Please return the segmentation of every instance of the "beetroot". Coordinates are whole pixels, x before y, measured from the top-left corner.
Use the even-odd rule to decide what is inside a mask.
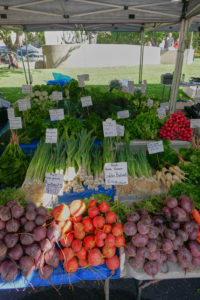
[[[134,213],[127,213],[125,216],[127,221],[135,222],[139,221],[140,217],[138,213],[136,212],[132,212]]]
[[[147,248],[145,247],[139,247],[141,248],[137,248],[136,255],[137,257],[141,257],[145,258],[146,256],[146,259],[149,255],[149,252]]]
[[[53,273],[54,270],[52,266],[48,265],[44,265],[46,266],[40,268],[39,271],[39,276],[44,280],[48,279]]]
[[[186,222],[185,222],[183,226],[185,232],[186,231],[187,233],[191,233],[193,231],[194,227],[194,222],[190,221]]]
[[[169,253],[170,253],[173,248],[173,244],[171,240],[168,239],[164,239],[163,242],[162,247],[164,252],[168,254]]]
[[[188,246],[191,252],[194,257],[199,257],[200,255],[200,244],[198,242],[194,241],[190,241]]]
[[[148,261],[150,262],[146,262],[144,266],[145,273],[146,272],[149,276],[153,276],[153,277],[157,274],[159,270],[159,266],[158,262],[154,261]]]
[[[171,241],[175,240],[176,236],[174,230],[170,229],[165,229],[164,234],[165,232],[165,237],[168,239],[173,240]]]
[[[128,221],[130,222],[126,222],[123,227],[124,233],[128,236],[133,236],[137,233],[137,229],[135,223],[133,222]]]
[[[18,274],[18,269],[16,264],[15,263],[8,260],[4,261],[1,265],[0,270],[1,275],[1,279],[6,282],[13,282],[16,278]]]
[[[148,234],[150,229],[149,225],[148,225],[143,221],[142,220],[138,222],[137,225],[137,229],[140,234],[144,234],[144,235]]]
[[[196,240],[198,236],[198,230],[197,229],[193,229],[191,233],[190,231],[189,238],[191,240]]]
[[[160,257],[160,251],[156,250],[158,251],[153,252],[149,253],[151,252],[147,253],[147,256],[148,260],[153,261],[157,261]]]
[[[19,230],[20,224],[18,220],[13,219],[9,220],[6,224],[6,228],[7,232],[17,232]]]
[[[139,211],[140,215],[148,215],[148,212],[145,208],[141,208]]]
[[[196,257],[193,257],[192,260],[192,264],[195,266],[200,266],[200,256]]]
[[[36,225],[41,226],[44,224],[45,224],[46,220],[46,218],[44,216],[40,215],[37,216],[35,221]]]
[[[34,242],[33,235],[34,234],[24,233],[20,235],[20,241],[22,245],[27,245],[27,246],[32,244]]]
[[[49,239],[47,238],[46,238],[40,242],[40,244],[41,250],[45,252],[48,251],[52,248],[53,248],[53,246]]]
[[[59,264],[59,255],[58,251],[54,248],[45,253],[45,260],[46,264],[47,264],[53,267],[53,268],[57,268]]]
[[[178,206],[178,202],[175,198],[171,198],[169,197],[166,203],[166,206],[171,209],[177,207]]]
[[[11,219],[11,215],[9,207],[2,207],[0,210],[0,219],[5,222]]]
[[[175,221],[178,222],[185,222],[185,221],[187,217],[185,210],[179,207],[176,207],[172,209],[172,214],[174,218]]]
[[[30,221],[34,221],[36,218],[36,212],[32,210],[28,210],[25,215],[26,219]]]
[[[131,257],[135,257],[136,255],[136,248],[130,241],[127,245],[127,255]]]
[[[2,240],[6,234],[7,233],[3,230],[1,230],[0,233],[0,240]]]
[[[177,231],[177,234],[182,238],[183,242],[186,242],[187,241],[189,236],[188,235],[187,233],[180,229]]]
[[[1,220],[0,221],[0,230],[4,229],[5,227],[5,222]]]
[[[9,248],[13,248],[17,243],[19,239],[19,235],[15,233],[9,233],[11,234],[6,234],[4,238],[4,241],[7,247]]]
[[[160,254],[160,256],[157,261],[159,265],[162,265],[167,259],[167,254],[161,251]]]
[[[147,249],[148,247],[149,252],[155,252],[157,249],[157,244],[156,240],[151,239],[151,241],[150,239],[147,245]]]
[[[10,251],[9,249],[8,255],[10,259],[14,260],[18,260],[22,257],[23,253],[23,250],[20,244],[16,244]]]
[[[167,257],[168,261],[170,261],[176,263],[177,261],[177,257],[175,253],[173,251],[170,255],[169,253]]]
[[[26,211],[35,211],[36,207],[37,206],[33,203],[29,203],[26,207]]]
[[[162,211],[164,215],[167,220],[170,220],[171,216],[171,210],[167,207],[163,207]]]
[[[143,268],[145,260],[143,257],[134,257],[129,259],[129,263],[133,268],[138,269]]]
[[[186,213],[191,214],[192,214],[194,207],[194,206],[191,200],[188,196],[184,195],[180,195],[182,196],[179,196],[180,205],[184,210]]]
[[[175,240],[171,243],[173,243],[173,249],[176,250],[178,250],[181,246],[182,248],[183,242],[182,238],[179,234],[178,236],[176,236]]]
[[[26,247],[25,252],[28,256],[32,257],[34,260],[38,260],[41,254],[41,250],[39,246],[37,244],[33,244],[31,245]]]
[[[147,225],[151,225],[152,221],[152,219],[150,215],[144,215],[141,217],[141,221]]]
[[[26,217],[22,217],[20,220],[21,225],[25,225],[25,224],[27,221]]]
[[[184,247],[180,249],[179,249],[177,253],[177,260],[179,265],[183,268],[187,268],[191,266],[192,262],[192,255],[188,249]]]
[[[147,235],[135,234],[137,235],[133,236],[131,240],[134,246],[139,247],[145,247],[147,245],[148,241],[148,237]]]
[[[163,217],[159,216],[154,216],[153,219],[154,224],[156,225],[160,225],[164,223]]]
[[[24,226],[24,230],[27,232],[32,232],[35,227],[35,223],[33,221],[29,221],[27,222],[26,222]]]
[[[1,240],[0,242],[0,257],[4,256],[5,254],[6,256],[7,251],[7,247]]]
[[[19,266],[21,270],[22,276],[26,277],[30,276],[33,271],[35,270],[35,266],[34,261],[30,256],[23,256],[20,258],[19,265]]]
[[[46,234],[47,232],[45,227],[39,226],[35,228],[33,232],[33,235],[34,241],[39,241],[43,240],[46,236]]]
[[[13,218],[18,219],[24,214],[24,209],[21,205],[17,204],[11,207],[11,213]]]
[[[16,205],[18,205],[18,202],[16,200],[12,200],[8,202],[7,202],[6,206],[10,208],[11,208]],[[3,206],[2,205],[2,207],[3,207]]]
[[[170,228],[174,230],[176,230],[180,228],[180,223],[176,222],[170,222],[169,225]]]
[[[35,260],[35,268],[40,270],[44,265],[45,261],[44,260],[44,253],[41,253],[41,254],[38,259]]]
[[[54,224],[52,224],[48,227],[47,232],[47,237],[48,237],[50,241],[54,242],[58,242],[61,236],[61,229],[58,225]]]
[[[159,234],[159,230],[158,227],[152,226],[151,225],[148,235],[150,239],[156,239],[157,238]]]
[[[36,209],[37,214],[45,217],[47,213],[46,208],[41,206]]]

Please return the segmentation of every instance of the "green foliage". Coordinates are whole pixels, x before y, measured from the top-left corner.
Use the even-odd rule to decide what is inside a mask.
[[[69,96],[69,98],[75,101],[79,101],[78,100],[83,92],[83,88],[80,88],[78,84],[78,81],[74,79],[72,79],[72,80],[64,85],[63,89],[66,97]]]
[[[147,209],[148,212],[153,213],[157,212],[161,210],[163,206],[163,201],[166,196],[164,195],[158,195],[160,196],[156,196],[149,199],[145,199],[141,201],[137,202],[133,202],[131,205],[131,211],[137,210],[143,208]]]
[[[109,85],[109,90],[112,91],[113,89],[120,90],[122,89],[122,85],[120,81],[116,79],[117,80],[112,80]]]
[[[22,189],[10,188],[5,188],[7,189],[2,189],[0,193],[0,205],[6,206],[7,202],[14,200],[18,201],[22,206],[25,206],[25,193]]]
[[[79,133],[83,127],[81,122],[76,118],[72,116],[66,114],[64,120],[58,122],[57,125],[58,130],[59,134],[59,136],[62,136],[64,133],[64,137],[67,138],[71,136],[71,135],[75,135]]]
[[[103,138],[103,132],[102,123],[103,119],[100,116],[93,113],[91,113],[83,122],[83,127],[87,129],[89,131],[93,131],[94,136],[96,136],[98,140],[102,140]]]
[[[45,85],[47,84],[37,85],[33,86],[33,92],[38,91],[42,92],[44,91],[48,92],[48,95],[51,95],[53,91],[62,91],[61,85],[58,83],[55,85]]]

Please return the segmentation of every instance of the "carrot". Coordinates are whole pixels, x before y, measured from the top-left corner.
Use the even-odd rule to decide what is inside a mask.
[[[200,225],[200,215],[198,211],[196,211],[198,210],[194,208],[192,215],[192,216],[199,225]]]
[[[198,236],[196,240],[199,244],[200,242],[200,237]]]

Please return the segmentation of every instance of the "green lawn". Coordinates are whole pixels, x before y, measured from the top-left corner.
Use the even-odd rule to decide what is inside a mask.
[[[138,83],[138,74],[139,70],[138,66],[134,67],[124,67],[102,68],[93,68],[87,69],[83,68],[77,69],[69,68],[71,69],[48,69],[30,70],[33,78],[33,84],[43,84],[47,81],[53,79],[52,72],[60,73],[68,75],[76,78],[78,74],[84,74],[86,73],[90,75],[90,80],[87,85],[96,85],[104,87],[113,79],[120,79],[127,78],[134,81],[136,83]],[[0,90],[3,94],[3,98],[11,102],[14,102],[24,96],[21,93],[21,88],[22,84],[25,84],[25,79],[24,75],[23,70],[8,70],[5,68],[0,68]],[[172,73],[174,70],[174,65],[145,65],[143,73],[143,79],[147,79],[148,85],[147,94],[149,97],[154,96],[161,98],[162,94],[162,85],[160,85],[160,78],[161,74],[166,73]],[[184,65],[183,69],[183,73],[186,75],[185,79],[188,80],[192,76],[200,76],[200,60],[195,60],[192,65]],[[168,91],[166,91],[165,100],[167,99],[168,95]],[[180,89],[179,97],[183,97]]]

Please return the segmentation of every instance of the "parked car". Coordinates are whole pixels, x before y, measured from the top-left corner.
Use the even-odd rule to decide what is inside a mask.
[[[30,62],[34,62],[41,61],[42,60],[43,62],[43,55],[39,53],[29,53],[28,56],[28,58]],[[25,57],[25,60],[27,60],[27,54]]]

